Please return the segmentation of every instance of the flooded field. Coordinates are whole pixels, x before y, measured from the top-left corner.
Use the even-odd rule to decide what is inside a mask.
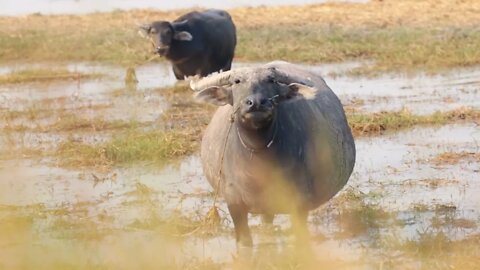
[[[99,75],[94,78],[0,84],[0,146],[2,150],[0,170],[0,269],[25,268],[40,265],[45,268],[100,269],[194,269],[235,268],[236,249],[232,232],[232,224],[221,198],[216,204],[219,208],[219,216],[212,215],[215,196],[203,175],[197,152],[156,167],[146,162],[132,165],[96,164],[87,166],[63,163],[64,156],[57,154],[59,145],[72,142],[80,142],[93,147],[109,141],[124,130],[147,131],[165,128],[162,116],[173,105],[168,102],[168,89],[176,84],[169,66],[159,63],[136,67],[137,85],[125,87],[125,68],[87,63],[71,63],[63,67],[69,72]],[[353,176],[345,189],[331,201],[311,214],[309,220],[313,251],[320,264],[337,269],[447,269],[450,263],[458,264],[465,259],[465,270],[479,259],[478,248],[466,251],[459,247],[478,247],[480,216],[480,129],[476,120],[416,127],[356,138],[357,160]],[[359,63],[307,66],[323,75],[327,83],[340,97],[348,112],[369,113],[405,110],[421,115],[457,109],[480,109],[480,68],[458,69],[436,76],[389,74],[377,77],[354,77],[343,75]],[[286,259],[295,270],[306,263],[288,259],[292,248],[288,218],[280,215],[269,230],[260,226],[260,218],[255,216],[251,218],[257,259],[254,269],[276,269],[267,258]],[[0,76],[21,70],[59,68],[52,63],[0,66]],[[437,259],[450,254],[453,261]],[[184,103],[193,102],[188,92]],[[237,64],[236,67],[255,64]]]

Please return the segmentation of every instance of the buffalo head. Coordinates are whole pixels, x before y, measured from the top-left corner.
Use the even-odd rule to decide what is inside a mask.
[[[311,82],[294,78],[283,73],[273,67],[265,68],[248,68],[238,69],[216,74],[210,76],[197,81],[191,81],[191,88],[197,92],[196,99],[220,106],[230,104],[234,109],[233,119],[244,128],[251,130],[257,130],[268,128],[272,123],[276,115],[276,109],[283,102],[287,102],[298,98],[309,97],[317,90],[310,87]]]
[[[179,26],[187,24],[187,20],[179,22],[157,21],[150,24],[140,26],[141,30],[143,30],[148,36],[152,42],[156,53],[163,56],[167,54],[173,40],[190,41],[194,38],[188,31],[178,31],[175,29]]]

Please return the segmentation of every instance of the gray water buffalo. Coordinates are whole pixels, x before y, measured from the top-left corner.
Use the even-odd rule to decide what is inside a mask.
[[[167,21],[156,21],[152,23],[141,27],[148,35],[151,39],[155,47],[156,53],[165,57],[172,63],[174,74],[178,80],[183,80],[185,76],[190,76],[199,75],[203,77],[213,72],[230,70],[236,44],[236,29],[230,15],[226,11],[213,9],[200,12],[196,11],[185,14],[171,22]]]
[[[285,62],[274,62],[258,68],[242,68],[212,75],[197,81],[191,81],[191,87],[196,92],[196,99],[220,106],[215,113],[204,134],[201,147],[201,159],[204,172],[210,184],[224,197],[234,223],[237,245],[244,246],[252,246],[252,240],[248,225],[248,213],[262,213],[265,222],[272,222],[274,215],[278,213],[286,213],[291,214],[292,225],[299,236],[308,236],[306,221],[309,210],[313,210],[331,198],[346,184],[353,170],[356,154],[354,141],[341,103],[321,77],[302,68]]]

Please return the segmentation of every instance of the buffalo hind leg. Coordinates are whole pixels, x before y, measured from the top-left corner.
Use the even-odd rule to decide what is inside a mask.
[[[232,218],[234,225],[236,239],[237,247],[252,247],[252,240],[250,232],[248,225],[248,213],[245,207],[241,205],[233,204],[228,205],[228,209]]]

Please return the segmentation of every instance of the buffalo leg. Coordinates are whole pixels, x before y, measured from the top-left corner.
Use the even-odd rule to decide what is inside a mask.
[[[301,242],[303,243],[308,242],[309,236],[309,232],[307,226],[308,211],[303,209],[301,209],[291,215],[291,217],[292,228],[297,240],[297,242]]]
[[[177,80],[184,80],[184,75],[177,67],[173,66],[172,69],[175,76]]]
[[[229,61],[222,69],[223,71],[227,71],[231,69],[231,67],[232,61]]]
[[[252,240],[250,232],[248,225],[248,213],[245,207],[240,205],[232,204],[228,205],[228,209],[232,218],[234,224],[237,246],[243,246],[252,247]]]
[[[262,214],[261,218],[262,220],[262,224],[266,226],[271,226],[273,225],[274,215],[270,214]]]

